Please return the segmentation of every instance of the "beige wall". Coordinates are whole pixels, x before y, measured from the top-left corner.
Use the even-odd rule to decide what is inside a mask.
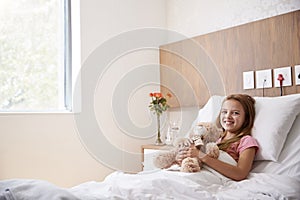
[[[88,144],[83,144],[82,139],[87,133],[78,130],[73,114],[39,114],[0,114],[0,179],[15,178],[24,178],[45,179],[61,186],[72,186],[88,180],[102,180],[108,174],[113,171],[97,158],[97,152],[92,151]],[[290,11],[300,6],[298,1],[277,1],[276,6],[266,6],[268,1],[252,0],[244,4],[240,3],[233,7],[222,3],[194,0],[185,1],[173,0],[124,0],[85,0],[80,2],[81,38],[81,62],[84,66],[94,51],[109,39],[113,38],[120,34],[139,28],[150,27],[166,27],[182,33],[187,36],[196,35],[232,25],[232,19],[244,19],[235,23],[242,23],[282,12]],[[94,94],[95,112],[96,119],[110,144],[124,152],[140,153],[140,144],[154,142],[154,137],[139,138],[125,134],[116,122],[112,112],[111,102],[114,94],[112,90],[124,76],[146,64],[157,64],[159,59],[157,50],[143,50],[131,52],[121,56],[113,61],[103,76],[99,80]],[[156,84],[148,84],[144,85],[138,85],[129,98],[127,112],[136,127],[147,127],[151,121],[151,116],[147,109],[148,99],[148,92],[158,88]],[[138,171],[140,166],[139,158],[128,160],[125,153],[120,162],[122,168],[130,169],[130,171]],[[152,78],[154,83],[159,79],[158,66],[153,67],[154,73]],[[198,8],[202,10],[215,10],[214,14],[199,12]],[[98,151],[106,152],[100,141]],[[253,12],[242,12],[250,7]],[[220,1],[232,3],[240,1]],[[258,10],[262,12],[254,12],[254,8]],[[142,72],[141,76],[148,76]]]
[[[105,176],[114,171],[100,162],[89,149],[88,145],[82,143],[80,132],[77,129],[73,114],[29,114],[14,113],[16,114],[0,114],[0,179],[17,178],[25,178],[42,179],[50,181],[61,186],[72,186],[90,180],[103,180]],[[85,63],[91,53],[104,42],[116,35],[131,30],[144,27],[165,27],[165,3],[160,0],[154,0],[148,1],[142,0],[114,0],[110,1],[104,0],[85,0],[80,2],[81,38],[81,62]],[[108,76],[114,77],[105,82],[104,87],[100,83],[98,88],[102,90],[111,90],[116,83],[119,76],[123,76],[129,71],[142,64],[149,63],[158,63],[158,53],[150,51],[140,51],[133,53],[129,53],[129,58],[122,57],[114,61],[110,70],[104,77],[104,82]],[[103,120],[100,115],[97,120],[105,122],[105,131],[110,133],[112,129],[114,134],[107,134],[111,143],[121,149],[123,148],[129,151],[140,153],[140,145],[144,143],[149,143],[152,138],[149,138],[142,141],[123,135],[117,127],[110,115],[105,115]],[[148,101],[148,94],[144,96],[144,93],[159,87],[149,85],[137,91],[132,97],[132,101],[140,102],[138,95],[143,95],[141,98]],[[124,158],[121,162],[133,171],[139,171],[141,166],[138,160],[127,160]],[[134,118],[139,119],[141,124],[145,124],[149,123],[150,119],[149,115],[134,113],[136,107],[130,110]],[[95,106],[99,114],[109,112],[106,108],[96,104]],[[154,70],[157,72],[153,80],[159,80],[158,65]],[[100,95],[100,99],[103,91],[95,92],[95,96]],[[117,70],[119,75],[111,74],[112,70]],[[124,63],[120,66],[122,60],[127,63],[125,67]],[[136,103],[138,107],[147,106]],[[104,152],[106,151],[99,146],[99,149]]]
[[[25,178],[44,179],[63,186],[68,186],[85,181],[95,179],[102,179],[103,175],[109,173],[110,170],[96,162],[87,152],[79,141],[74,125],[72,114],[16,114],[4,115],[2,114],[0,118],[1,127],[0,154],[1,169],[0,174],[1,179],[14,178]]]

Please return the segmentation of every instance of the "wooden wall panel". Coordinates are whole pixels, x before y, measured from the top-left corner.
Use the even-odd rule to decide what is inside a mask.
[[[185,40],[170,44],[160,46],[161,51],[160,58],[161,65],[175,70],[182,75],[194,91],[196,101],[189,101],[190,92],[186,92],[186,88],[181,86],[174,76],[170,79],[168,71],[161,70],[161,82],[165,87],[160,88],[164,94],[171,87],[177,97],[177,101],[172,102],[171,106],[175,107],[182,106],[203,106],[211,95],[226,95],[232,93],[247,93],[254,96],[262,96],[262,89],[257,89],[243,90],[243,71],[271,69],[288,66],[292,66],[292,70],[293,86],[284,87],[284,95],[296,93],[300,93],[300,86],[295,86],[294,73],[294,65],[300,64],[300,11],[293,12],[250,23],[235,27],[199,36]],[[279,88],[269,88],[264,91],[265,96],[279,96],[280,92]]]

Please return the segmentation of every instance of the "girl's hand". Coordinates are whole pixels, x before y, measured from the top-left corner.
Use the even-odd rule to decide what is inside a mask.
[[[198,149],[193,145],[191,145],[187,153],[187,156],[190,157],[195,157],[199,159],[201,162],[201,159],[205,157],[207,154],[204,153]]]
[[[187,157],[194,157],[198,158],[198,157],[200,150],[197,149],[193,143],[189,148],[187,152]]]
[[[201,160],[201,159],[207,155],[207,154],[204,153],[199,150],[192,144],[190,147],[179,149],[179,151],[177,153],[176,158],[175,158],[177,163],[180,165],[181,165],[183,159],[185,159],[187,157],[195,157]]]
[[[176,158],[175,158],[177,163],[180,165],[181,165],[183,158],[184,160],[187,156],[188,158],[187,153],[189,149],[187,146],[187,148],[183,148],[179,149],[177,153]]]

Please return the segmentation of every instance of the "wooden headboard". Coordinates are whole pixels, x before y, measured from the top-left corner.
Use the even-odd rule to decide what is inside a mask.
[[[255,96],[262,96],[262,89],[243,89],[243,72],[248,71],[254,71],[266,69],[271,69],[288,66],[292,66],[292,79],[293,85],[284,87],[284,95],[298,93],[300,93],[300,85],[295,86],[294,73],[294,66],[300,64],[300,10],[289,13],[219,31],[160,46],[160,57],[161,91],[164,93],[171,92],[176,97],[171,99],[170,103],[171,107],[202,106],[205,104],[211,95],[226,95],[232,93],[246,93]],[[275,88],[273,79],[273,88],[264,88],[264,96],[280,96],[279,88]]]

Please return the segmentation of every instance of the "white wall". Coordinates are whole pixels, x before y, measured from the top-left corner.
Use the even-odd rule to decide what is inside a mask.
[[[87,104],[94,102],[94,109],[90,115],[96,120],[94,123],[90,120],[85,121],[84,116],[78,123],[84,122],[84,128],[80,128],[78,131],[82,141],[92,156],[100,162],[113,168],[130,172],[136,172],[141,170],[141,144],[154,142],[153,136],[154,132],[144,133],[151,129],[151,116],[148,109],[149,97],[149,92],[155,91],[159,90],[159,56],[158,47],[166,42],[167,37],[164,33],[154,36],[156,32],[155,28],[163,29],[166,25],[165,6],[165,1],[157,0],[114,0],[110,1],[104,0],[81,1],[81,39],[83,68],[86,72],[87,79],[90,83],[93,75],[93,84],[84,82],[84,76],[83,78],[82,89],[84,93],[92,87],[96,89],[90,93],[90,97],[83,101],[83,108],[87,100]],[[86,134],[86,129],[93,129],[88,137]],[[126,115],[125,117],[117,118],[122,115]],[[133,78],[131,74],[136,74]],[[118,95],[118,99],[113,97]]]
[[[239,25],[258,20],[286,13],[300,9],[300,1],[298,0],[246,0],[209,0],[211,1],[203,0],[167,0],[167,28],[179,32],[187,37],[191,37],[200,35]]]
[[[142,48],[127,52],[111,61],[109,66],[100,66],[102,54],[99,53],[103,45],[115,41],[130,31],[148,27],[166,27],[171,30],[177,31],[189,37],[243,23],[299,9],[299,1],[295,0],[285,1],[254,0],[248,1],[234,0],[213,0],[209,1],[197,0],[82,0],[80,5],[81,9],[81,57],[83,68],[93,66],[104,72],[98,77],[93,96],[89,101],[83,103],[93,103],[93,113],[103,134],[90,135],[90,131],[81,131],[76,120],[79,114],[22,114],[0,115],[0,179],[11,178],[35,178],[48,180],[61,186],[72,186],[88,180],[101,180],[112,171],[97,155],[104,153],[111,156],[111,160],[116,160],[113,153],[105,149],[107,144],[123,152],[120,159],[116,164],[125,169],[135,171],[139,169],[139,157],[132,158],[127,154],[140,153],[140,145],[155,141],[148,133],[141,133],[141,136],[123,132],[129,128],[120,126],[121,121],[117,121],[116,114],[128,114],[133,124],[129,129],[143,128],[151,125],[151,115],[147,108],[149,100],[148,92],[157,88],[155,82],[159,81],[158,65],[158,50]],[[127,99],[116,99],[112,100],[115,95],[119,95],[118,87],[124,90],[124,94],[131,93]],[[141,69],[143,65],[153,65],[153,74],[143,70],[133,77],[130,76]],[[153,84],[138,84],[134,87],[134,83],[144,77],[153,80]],[[139,41],[140,37],[135,38],[127,41],[122,40],[122,47]],[[124,113],[116,113],[114,108],[125,103],[126,110]],[[89,81],[83,77],[83,94],[89,90]],[[141,34],[145,40],[153,39],[151,34],[147,38],[147,32]],[[131,78],[127,85],[117,85],[128,78]],[[158,38],[152,43],[163,42],[164,38]],[[119,50],[118,45],[106,50]],[[101,141],[97,140],[99,135],[106,139]],[[89,115],[86,119],[88,125],[91,120]],[[94,57],[100,55],[98,60]],[[101,143],[105,140],[109,142]]]

